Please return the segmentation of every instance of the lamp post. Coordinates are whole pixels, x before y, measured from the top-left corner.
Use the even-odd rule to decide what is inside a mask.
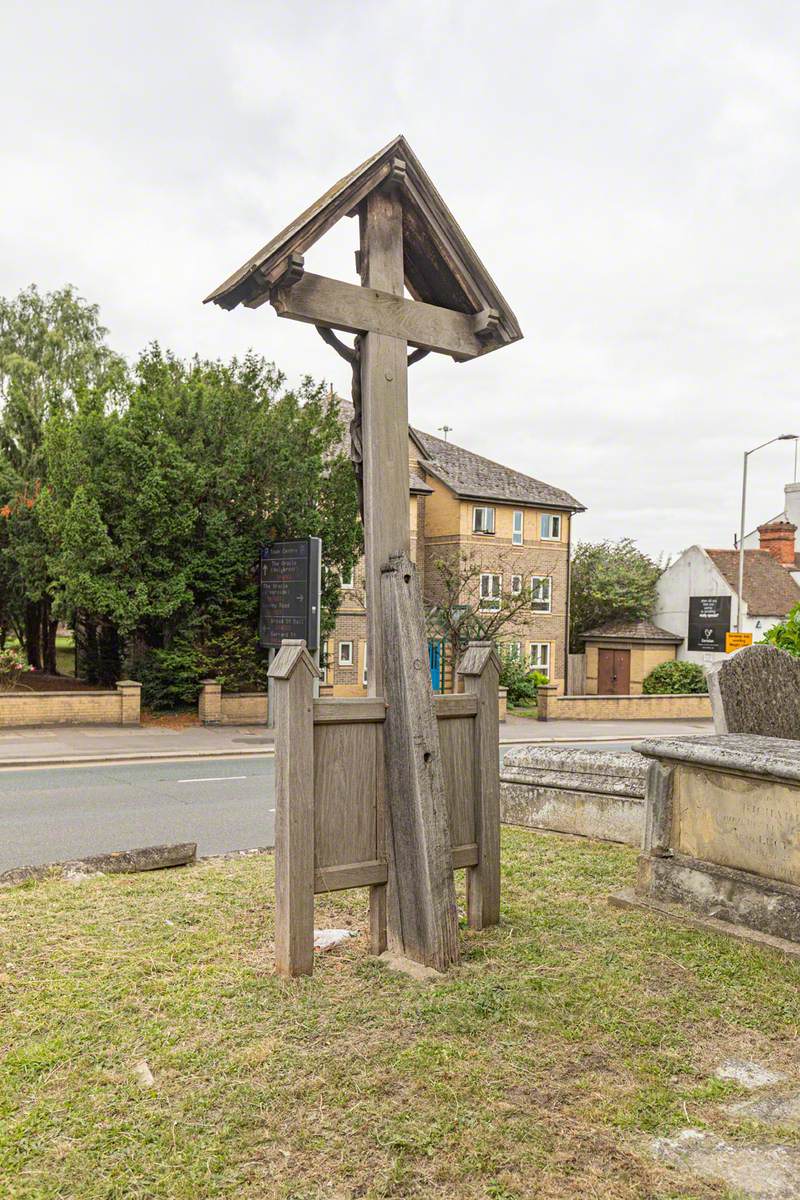
[[[745,558],[744,554],[746,495],[748,460],[749,456],[759,450],[778,441],[786,441],[791,440],[797,442],[800,435],[784,434],[773,438],[744,453],[743,462],[741,514],[739,546],[738,579],[737,615],[736,632],[742,632],[742,611]]]

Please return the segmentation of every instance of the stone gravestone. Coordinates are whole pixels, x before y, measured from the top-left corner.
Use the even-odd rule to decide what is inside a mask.
[[[744,648],[720,664],[708,668],[706,672],[716,733],[753,734],[792,740],[800,739],[800,660],[787,652],[765,643]]]

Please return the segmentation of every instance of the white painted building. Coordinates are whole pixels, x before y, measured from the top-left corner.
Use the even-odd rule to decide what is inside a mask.
[[[701,663],[710,663],[726,657],[724,652],[688,648],[690,598],[715,597],[730,597],[730,630],[737,627],[738,551],[734,549],[711,550],[695,545],[684,551],[664,573],[658,583],[658,600],[651,618],[656,624],[682,637],[683,641],[678,650],[678,658]],[[759,548],[746,548],[741,631],[752,633],[754,642],[760,641],[768,630],[784,619],[794,604],[800,603],[800,587],[793,575],[795,526],[782,521],[759,527]],[[800,484],[798,488],[798,500],[800,504]]]

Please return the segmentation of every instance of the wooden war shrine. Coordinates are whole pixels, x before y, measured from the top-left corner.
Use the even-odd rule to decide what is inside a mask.
[[[226,309],[270,303],[279,316],[310,323],[352,365],[355,418],[351,427],[351,451],[359,481],[365,537],[369,662],[367,699],[313,699],[314,665],[303,642],[284,642],[270,670],[276,709],[276,956],[278,970],[291,976],[312,971],[314,893],[369,885],[372,950],[387,949],[443,971],[459,960],[453,869],[467,868],[468,924],[477,929],[499,920],[498,660],[491,644],[472,643],[459,666],[464,693],[434,697],[429,673],[422,598],[410,547],[407,375],[409,365],[433,350],[462,362],[493,351],[522,337],[516,318],[402,135],[343,178],[206,298]],[[303,254],[344,216],[358,216],[360,241],[355,259],[360,285],[305,273]],[[333,330],[356,334],[350,347]]]

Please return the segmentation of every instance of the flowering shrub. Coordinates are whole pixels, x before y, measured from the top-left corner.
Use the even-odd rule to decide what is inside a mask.
[[[24,674],[31,670],[23,661],[16,649],[8,648],[0,651],[0,691],[6,691],[14,688]]]

